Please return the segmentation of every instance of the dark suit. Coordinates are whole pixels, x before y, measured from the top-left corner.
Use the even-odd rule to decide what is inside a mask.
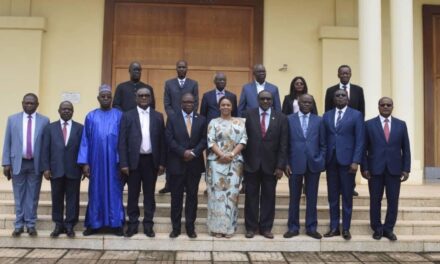
[[[188,135],[184,118],[182,112],[180,112],[168,118],[166,129],[166,140],[168,148],[167,161],[168,171],[170,175],[171,201],[171,217],[173,230],[180,232],[181,224],[183,197],[184,188],[186,192],[185,211],[186,232],[194,232],[194,224],[197,215],[198,193],[198,187],[201,177],[201,173],[205,171],[203,152],[206,147],[207,137],[207,127],[205,117],[199,115],[194,113],[193,115],[191,129],[191,136]],[[190,162],[183,159],[185,150],[192,150],[195,156]]]
[[[197,112],[198,106],[198,82],[189,78],[186,78],[183,87],[181,87],[177,78],[166,80],[164,90],[164,108],[168,117],[176,113],[180,113],[181,109],[181,96],[186,93],[190,93],[194,96],[195,102],[195,107],[194,111]]]
[[[365,117],[365,102],[363,90],[360,86],[350,83],[349,99],[349,103],[348,106],[362,113],[363,117]],[[340,90],[340,84],[338,84],[331,87],[330,87],[326,90],[325,101],[325,112],[326,112],[334,108],[335,108],[334,101],[334,94],[339,88]]]
[[[351,223],[353,193],[353,189],[355,174],[349,173],[350,165],[353,163],[361,164],[364,146],[364,126],[363,117],[360,112],[349,107],[347,107],[339,125],[335,128],[335,114],[336,108],[325,113],[323,117],[323,121],[325,125],[327,146],[326,161],[328,196],[330,211],[330,230],[339,229],[339,222],[340,218],[339,211],[339,204],[340,194],[342,195],[343,221],[343,230],[349,230]]]
[[[119,141],[119,155],[121,168],[128,167],[130,171],[127,183],[128,187],[128,197],[127,212],[129,219],[127,224],[137,228],[140,213],[138,204],[141,185],[142,181],[144,212],[143,226],[150,228],[154,225],[153,218],[156,206],[154,196],[155,188],[159,166],[165,166],[166,153],[164,131],[164,122],[162,114],[149,107],[149,120],[150,118],[149,128],[151,144],[151,154],[141,154],[140,150],[142,142],[142,134],[138,107],[123,114],[121,122]]]
[[[326,152],[325,129],[321,117],[317,116],[313,114],[309,114],[306,136],[304,136],[300,118],[298,113],[288,116],[289,130],[288,164],[293,172],[289,179],[290,197],[288,227],[289,231],[295,231],[299,230],[299,211],[301,194],[303,179],[304,177],[306,188],[306,229],[310,232],[315,232],[317,228],[317,199],[320,173],[325,170],[325,156]]]
[[[136,93],[139,88],[145,87],[150,91],[151,95],[151,102],[150,106],[154,109],[155,107],[155,98],[153,89],[151,86],[140,81],[136,83],[130,80],[119,84],[116,89],[113,101],[113,107],[117,108],[124,112],[128,111],[137,107],[136,98]]]
[[[46,127],[43,136],[43,141],[41,157],[41,167],[42,171],[50,170],[51,176],[52,212],[52,219],[58,226],[68,228],[73,228],[78,221],[79,213],[79,199],[81,178],[82,172],[81,168],[77,163],[78,153],[83,131],[83,125],[74,121],[72,123],[68,140],[67,145],[65,144],[62,129],[62,122],[56,121]],[[64,198],[66,201],[66,216],[64,221]]]
[[[286,163],[288,138],[288,126],[287,117],[283,114],[272,109],[265,137],[263,138],[260,126],[260,119],[259,108],[249,110],[246,114],[246,130],[248,139],[244,153],[245,162],[244,168],[246,184],[245,195],[245,220],[246,230],[255,232],[259,228],[260,232],[264,232],[271,231],[273,225],[275,210],[275,199],[277,179],[274,173],[276,169],[284,169]]]
[[[238,113],[237,113],[239,117],[244,117],[246,111],[250,109],[257,108],[259,107],[258,98],[257,87],[255,81],[253,81],[244,85],[241,92],[238,108]],[[277,112],[281,112],[281,106],[278,88],[274,85],[266,81],[264,89],[272,94],[273,100],[273,107]]]
[[[208,125],[210,121],[215,118],[220,117],[221,114],[217,100],[217,89],[213,89],[213,90],[206,92],[203,96],[201,104],[200,113],[201,115],[205,116],[207,120]],[[237,100],[236,95],[228,91],[224,90],[225,95],[224,96],[230,99],[232,103],[233,108],[231,113],[233,117],[237,117]]]
[[[362,165],[362,171],[369,171],[371,176],[369,181],[370,201],[370,218],[371,228],[376,231],[392,232],[396,222],[398,210],[398,202],[400,190],[400,177],[404,171],[410,173],[411,161],[410,146],[407,128],[405,122],[396,118],[392,117],[391,121],[389,141],[386,141],[383,128],[380,117],[377,117],[366,121],[365,126],[366,135],[365,140],[365,156]],[[384,225],[381,222],[381,203],[385,187],[386,191],[387,203],[387,211]]]
[[[294,114],[293,105],[293,101],[295,101],[291,99],[290,95],[286,95],[283,101],[282,108],[282,112],[286,115]],[[314,98],[313,100],[313,106],[311,110],[311,113],[315,115],[318,115],[317,107]]]

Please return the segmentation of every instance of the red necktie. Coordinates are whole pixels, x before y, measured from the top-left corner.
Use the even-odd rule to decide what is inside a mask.
[[[262,137],[264,138],[266,134],[266,128],[265,119],[266,113],[265,111],[260,115],[262,115],[261,122],[260,121],[261,129]]]
[[[32,116],[28,114],[27,134],[26,139],[26,158],[28,159],[32,159],[32,123]]]
[[[385,122],[384,127],[384,133],[387,144],[389,142],[390,130],[389,125],[389,121],[387,118],[383,121]]]
[[[67,127],[68,123],[66,122],[64,122],[63,125],[63,129],[62,129],[64,141],[64,142],[66,146],[67,141],[66,143],[67,137]]]

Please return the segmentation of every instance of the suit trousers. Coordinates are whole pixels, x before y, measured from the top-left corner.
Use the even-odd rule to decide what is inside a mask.
[[[183,200],[184,188],[186,193],[185,204],[185,226],[187,232],[194,231],[194,224],[197,216],[198,194],[198,188],[201,176],[201,173],[195,173],[188,170],[183,174],[170,174],[170,182],[169,182],[171,190],[171,216],[172,226],[173,230],[180,232],[181,228],[182,209],[183,205]]]
[[[261,167],[258,171],[254,173],[245,172],[246,187],[245,190],[245,226],[247,231],[255,231],[259,230],[261,232],[271,231],[273,225],[275,213],[276,186],[278,182],[274,174],[266,174]]]
[[[308,170],[303,174],[297,175],[293,174],[289,179],[289,184],[290,200],[289,205],[288,228],[289,231],[298,231],[300,227],[299,217],[300,215],[300,202],[303,184],[303,178],[305,183],[306,199],[306,213],[305,217],[306,221],[306,231],[313,232],[317,230],[317,201],[319,182],[320,173],[313,173]]]
[[[155,169],[152,154],[141,154],[139,160],[138,166],[136,170],[130,170],[130,174],[127,181],[128,191],[127,213],[128,217],[128,226],[137,227],[139,223],[140,210],[138,205],[140,192],[142,185],[143,195],[144,215],[143,224],[144,228],[152,228],[154,224],[153,219],[156,206],[154,192],[155,194],[155,188],[157,177],[157,169]]]
[[[36,222],[37,218],[37,209],[38,205],[42,179],[42,174],[35,172],[34,165],[34,160],[23,159],[21,169],[19,174],[12,176],[12,181],[14,197],[16,215],[15,224],[15,228],[23,228],[26,224],[26,228],[35,227]]]
[[[337,160],[335,152],[332,159],[327,165],[327,180],[328,198],[330,213],[330,230],[339,229],[340,215],[340,195],[342,195],[342,224],[343,230],[349,230],[351,225],[352,212],[353,202],[353,189],[355,177],[355,174],[349,172],[350,166],[340,165]]]
[[[51,179],[52,214],[52,219],[54,223],[58,226],[68,228],[73,228],[77,224],[79,216],[79,203],[80,191],[81,179],[70,179],[65,176],[53,179]],[[64,200],[66,205],[66,215],[64,219]]]
[[[398,209],[398,203],[400,192],[401,181],[400,180],[400,175],[392,175],[386,170],[383,174],[377,175],[372,175],[368,183],[369,190],[370,196],[370,224],[371,228],[375,231],[393,232],[394,227],[397,219]],[[387,210],[386,215],[385,222],[382,226],[381,217],[381,204],[384,192],[384,188],[386,192],[387,204]]]

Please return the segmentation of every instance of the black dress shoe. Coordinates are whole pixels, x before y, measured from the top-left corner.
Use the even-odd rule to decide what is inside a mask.
[[[37,231],[35,227],[29,227],[27,230],[27,231],[29,235],[29,236],[33,237],[37,236]]]
[[[321,239],[322,237],[322,236],[319,232],[315,231],[307,231],[306,234],[307,235],[313,238],[317,239]]]
[[[56,225],[54,229],[50,235],[50,237],[54,238],[59,237],[60,234],[63,233],[64,230],[62,229],[64,228],[58,225]]]
[[[170,192],[170,188],[169,190],[168,186],[165,186],[165,187],[159,190],[158,193],[161,194],[165,194]]]
[[[24,232],[24,228],[23,227],[21,228],[15,228],[13,232],[12,233],[12,237],[18,237]]]
[[[260,236],[261,235],[266,238],[271,239],[275,238],[274,237],[273,233],[269,231],[262,231],[264,232],[260,232]]]
[[[76,237],[75,236],[75,233],[72,227],[70,228],[66,228],[66,233],[67,237],[72,238]]]
[[[351,240],[352,237],[350,231],[348,230],[343,230],[342,235],[342,237],[346,240]]]
[[[339,229],[333,229],[324,234],[324,237],[329,237],[340,236],[340,232]]]
[[[245,237],[249,239],[254,237],[255,236],[255,232],[253,231],[246,231]]]
[[[88,227],[89,228],[85,228],[87,229],[83,231],[83,235],[85,236],[89,236],[94,234],[97,233],[97,229],[93,229]]]
[[[397,236],[392,232],[383,232],[383,237],[385,237],[389,239],[391,241],[395,241],[397,240]]]
[[[138,233],[138,228],[136,227],[129,226],[126,231],[124,235],[126,237],[131,237],[136,234]]]
[[[359,193],[355,190],[353,190],[353,196],[359,196]]]
[[[144,227],[144,234],[149,237],[155,237],[155,233],[152,227]]]
[[[180,231],[176,230],[172,230],[169,235],[170,238],[177,238],[181,233]]]
[[[197,238],[197,233],[196,232],[192,230],[193,231],[187,231],[187,234],[189,238]]]
[[[383,232],[378,230],[376,230],[376,232],[375,230],[372,236],[374,238],[372,239],[379,240],[382,238],[383,234]]]
[[[283,237],[286,238],[290,238],[296,236],[300,235],[299,234],[299,231],[297,230],[293,230],[295,231],[288,231],[284,233]]]

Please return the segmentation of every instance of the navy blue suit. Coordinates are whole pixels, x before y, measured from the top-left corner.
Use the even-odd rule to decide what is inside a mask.
[[[376,117],[365,122],[366,139],[365,140],[365,154],[361,170],[370,172],[371,178],[369,181],[370,201],[370,224],[372,229],[376,231],[392,232],[396,222],[398,210],[398,202],[400,190],[400,177],[403,172],[410,172],[411,161],[410,146],[407,128],[405,122],[393,117],[391,119],[391,126],[389,141],[386,141],[383,128],[380,117]],[[381,222],[381,205],[384,189],[386,189],[387,203],[387,212],[384,225]]]
[[[306,229],[310,232],[315,232],[317,228],[317,200],[319,180],[320,173],[325,170],[325,155],[326,151],[325,130],[321,117],[313,114],[309,114],[307,131],[305,137],[304,135],[299,114],[297,113],[288,116],[289,130],[288,164],[293,172],[289,179],[290,197],[288,225],[289,231],[295,231],[299,230],[299,210],[303,178],[305,179],[307,208],[306,209]]]
[[[246,111],[250,109],[257,108],[259,107],[257,89],[255,81],[253,81],[244,85],[241,92],[238,108],[238,113],[237,113],[239,117],[244,117]],[[272,94],[273,100],[273,107],[276,112],[281,112],[281,105],[279,93],[277,86],[274,85],[266,81],[264,89]]]
[[[195,113],[193,115],[191,127],[191,134],[189,137],[186,127],[186,125],[182,111],[168,118],[166,129],[166,138],[168,149],[167,160],[168,172],[170,173],[171,205],[171,217],[173,230],[180,232],[181,224],[183,198],[184,188],[186,192],[185,207],[185,224],[187,232],[194,232],[194,224],[197,216],[198,192],[198,187],[201,177],[201,173],[205,171],[203,152],[207,145],[207,131],[206,118]],[[191,150],[195,156],[191,161],[184,161],[184,154],[185,150]]]
[[[200,114],[205,117],[208,125],[210,121],[215,118],[220,117],[221,111],[220,113],[219,105],[217,101],[217,89],[214,89],[205,93],[204,93],[201,104],[200,110]],[[231,100],[233,109],[232,108],[232,113],[231,113],[233,117],[237,117],[237,100],[236,95],[228,91],[224,90],[225,96]]]
[[[328,196],[330,211],[330,230],[339,229],[340,214],[339,203],[340,195],[342,195],[342,202],[343,214],[342,216],[343,230],[349,230],[351,223],[353,195],[353,187],[355,178],[355,174],[348,172],[352,163],[361,164],[363,154],[365,133],[362,113],[349,107],[347,107],[339,125],[335,127],[335,113],[337,108],[332,109],[324,114],[323,119],[325,125],[327,148],[326,161]]]

